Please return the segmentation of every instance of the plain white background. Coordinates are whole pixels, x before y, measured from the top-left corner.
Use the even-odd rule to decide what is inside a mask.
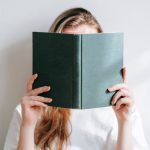
[[[94,0],[90,1],[80,0],[53,0],[55,1],[49,0],[12,0],[0,0],[0,149],[2,149],[12,114],[15,107],[20,101],[21,98],[24,93],[27,79],[29,78],[32,72],[32,31],[48,31],[49,27],[54,19],[59,13],[68,8],[81,6],[90,10],[102,24],[105,32],[115,32],[119,31],[124,32],[125,36],[124,49],[124,63],[127,68],[128,74],[128,84],[133,89],[135,101],[140,111],[142,117],[144,129],[147,140],[150,147],[150,116],[149,118],[150,110],[150,100],[149,96],[150,84],[150,0],[128,0],[124,1],[118,0]]]

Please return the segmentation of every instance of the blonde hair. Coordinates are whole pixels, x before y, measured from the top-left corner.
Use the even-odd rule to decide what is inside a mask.
[[[75,28],[79,26],[85,24],[83,25],[88,25],[98,30],[96,31],[99,32],[103,32],[103,31],[102,27],[96,19],[91,13],[91,12],[83,8],[71,8],[73,9],[69,9],[61,13],[54,21],[49,30],[49,32],[56,32],[61,33],[62,31],[62,29],[71,28]]]
[[[35,144],[37,145],[42,149],[44,149],[48,148],[51,150],[53,145],[56,139],[58,143],[57,150],[62,150],[65,144],[69,143],[69,139],[71,132],[68,127],[70,120],[71,111],[70,109],[54,107],[49,107],[45,109],[43,109],[42,119],[40,121],[37,125],[35,131]],[[76,28],[81,25],[88,25],[97,30],[97,32],[103,32],[101,26],[92,14],[87,10],[83,8],[73,8],[65,11],[60,14],[54,21],[49,30],[49,32],[55,32],[60,33],[65,29],[72,28]]]

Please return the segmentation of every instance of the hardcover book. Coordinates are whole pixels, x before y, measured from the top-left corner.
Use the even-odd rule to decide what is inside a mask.
[[[123,82],[121,71],[123,67],[123,33],[119,32],[115,33],[103,33],[81,34],[52,33],[46,32],[33,32],[33,74],[37,73],[38,77],[35,81],[33,85],[33,89],[44,86],[49,86],[51,87],[50,91],[40,94],[41,96],[45,97],[49,97],[53,99],[53,101],[47,104],[50,106],[68,108],[84,109],[102,107],[110,106],[112,97],[116,92],[108,92],[106,89],[116,84]]]

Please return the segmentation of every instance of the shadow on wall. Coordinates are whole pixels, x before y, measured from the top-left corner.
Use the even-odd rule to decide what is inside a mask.
[[[16,106],[20,101],[25,91],[26,83],[32,72],[32,40],[33,39],[29,38],[13,45],[10,46],[1,51],[4,53],[0,57],[2,57],[1,61],[2,59],[1,75],[0,79],[3,86],[0,90],[1,91],[0,98],[0,104],[1,102],[0,109],[0,121],[1,119],[0,126],[0,134],[2,138],[1,137],[0,144],[0,149],[3,149],[3,147],[8,128],[11,119],[13,114],[13,112]]]

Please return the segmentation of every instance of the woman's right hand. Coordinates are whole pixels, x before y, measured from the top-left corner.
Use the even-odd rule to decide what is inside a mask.
[[[22,124],[27,126],[31,126],[35,127],[36,124],[38,119],[41,115],[42,106],[43,107],[47,107],[47,105],[43,103],[45,102],[50,102],[53,100],[50,98],[46,98],[41,96],[37,96],[40,94],[44,92],[48,92],[50,90],[50,86],[46,86],[40,87],[36,89],[32,89],[32,84],[33,86],[34,81],[37,77],[39,75],[35,74],[34,75],[33,74],[27,83],[26,93],[25,96],[22,97],[21,105],[22,109]]]

